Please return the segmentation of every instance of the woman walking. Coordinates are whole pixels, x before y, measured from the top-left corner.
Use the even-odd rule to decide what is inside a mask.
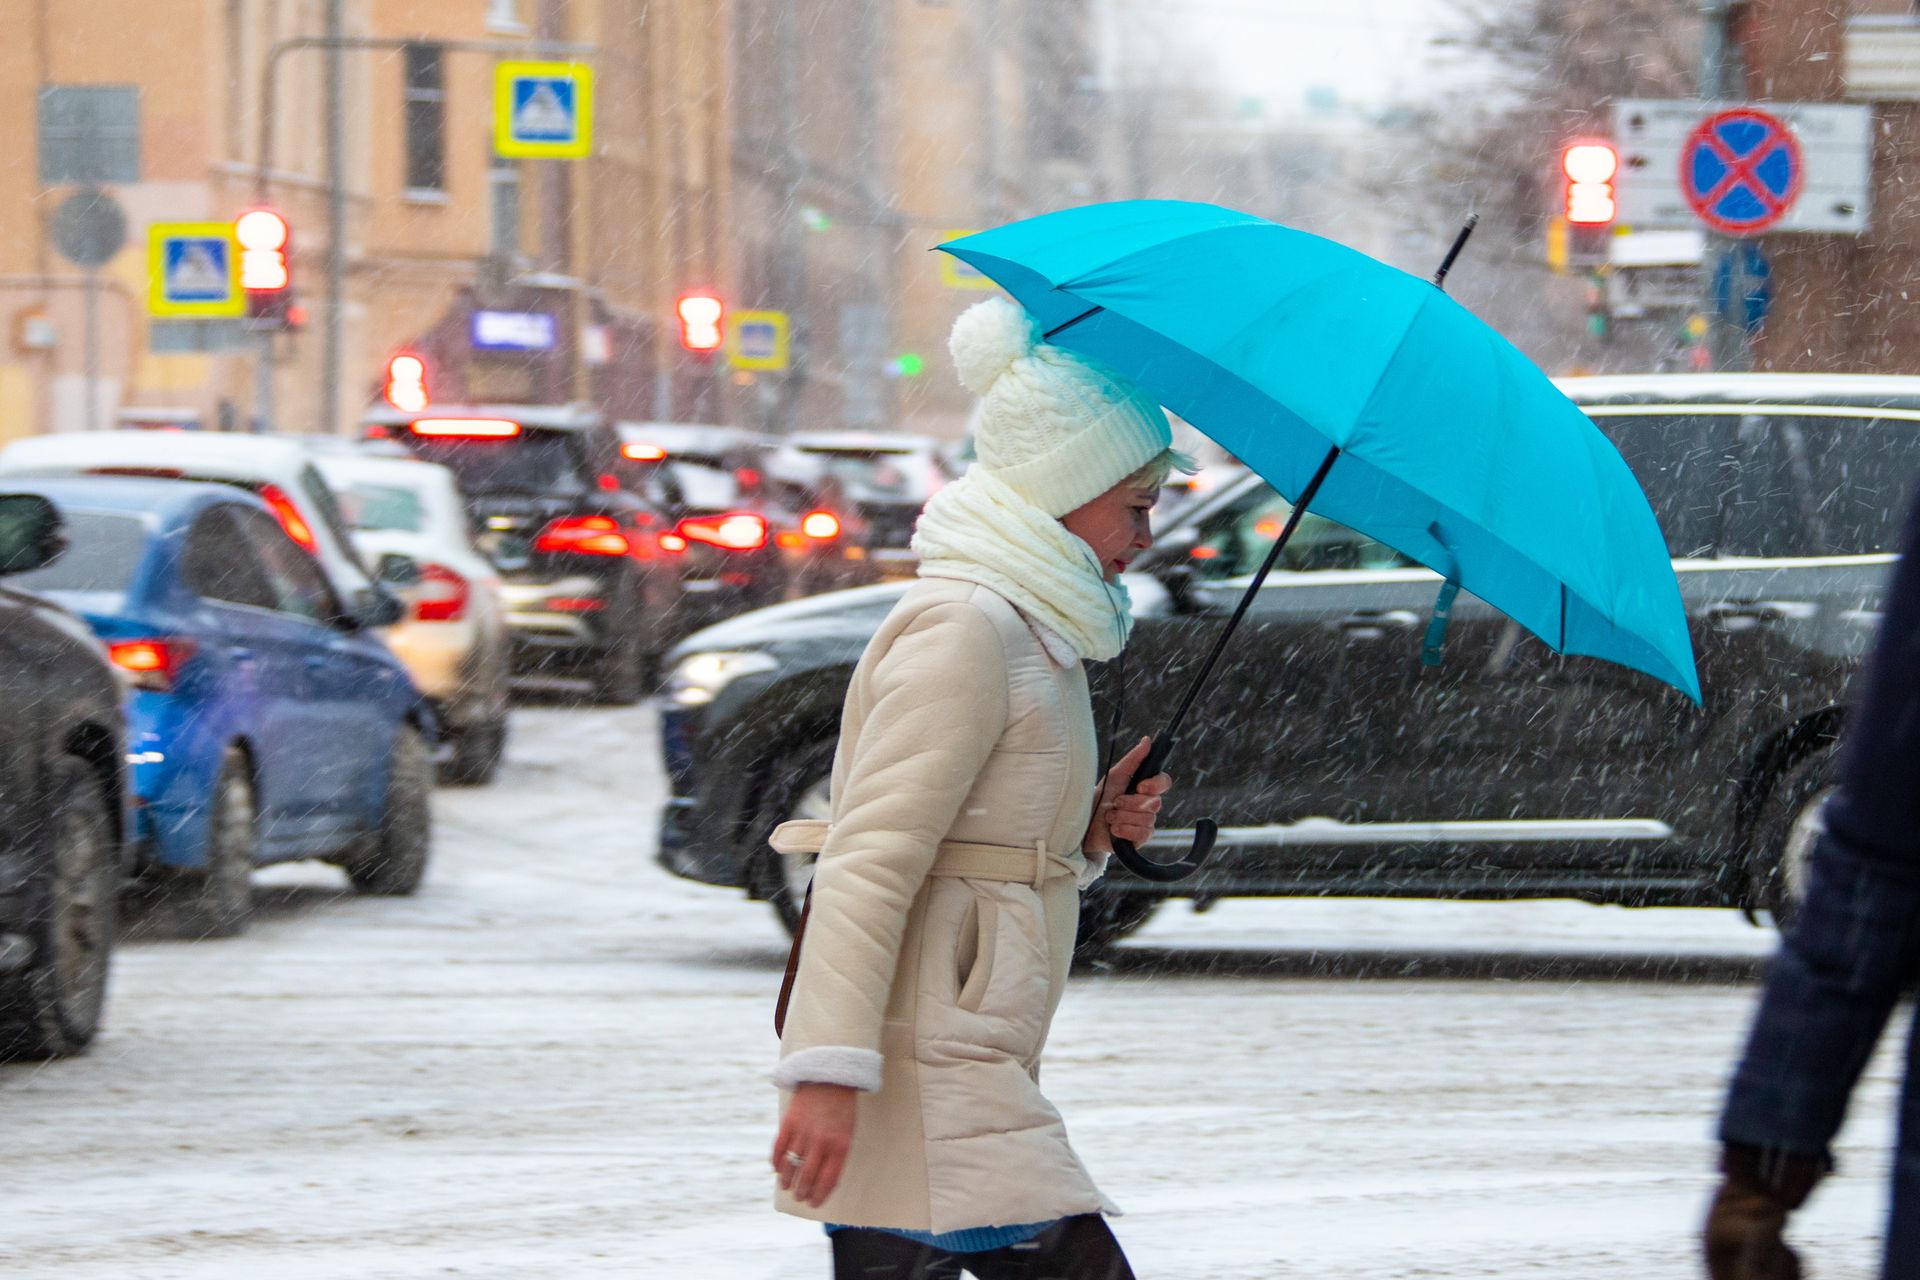
[[[870,641],[847,694],[831,785],[831,821],[783,823],[773,840],[782,853],[819,853],[775,1079],[786,1096],[772,1155],[780,1210],[829,1224],[836,1277],[887,1280],[958,1277],[963,1268],[981,1280],[1129,1280],[1133,1272],[1100,1214],[1112,1210],[1071,1150],[1059,1115],[1038,1089],[1038,1060],[1070,967],[1081,888],[1101,873],[1114,838],[1145,842],[1171,780],[1164,774],[1123,795],[1148,746],[1143,740],[1105,776],[1096,805],[1096,734],[1082,662],[1118,655],[1131,625],[1119,572],[1150,543],[1148,515],[1166,474],[1192,465],[1173,450],[1165,412],[1114,373],[1040,341],[1025,311],[998,298],[973,307],[955,323],[950,345],[962,381],[981,398],[974,467],[930,500],[913,537],[921,574]]]

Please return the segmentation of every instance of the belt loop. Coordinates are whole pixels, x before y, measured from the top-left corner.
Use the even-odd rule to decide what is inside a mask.
[[[1033,887],[1037,892],[1042,890],[1046,877],[1048,855],[1045,840],[1037,841],[1036,850],[1037,854]]]

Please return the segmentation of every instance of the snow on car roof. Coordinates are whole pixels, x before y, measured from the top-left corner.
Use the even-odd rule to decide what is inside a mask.
[[[57,470],[82,470],[97,466],[188,467],[201,474],[244,479],[266,475],[285,476],[296,474],[311,456],[296,438],[213,433],[130,430],[111,430],[28,437],[13,442],[0,452],[0,471]]]
[[[1617,402],[1663,402],[1678,403],[1724,401],[1762,403],[1784,403],[1834,401],[1897,407],[1920,407],[1920,376],[1811,373],[1651,373],[1565,377],[1553,380],[1562,391],[1578,403]]]

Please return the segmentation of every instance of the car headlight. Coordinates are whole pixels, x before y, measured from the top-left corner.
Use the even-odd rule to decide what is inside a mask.
[[[705,705],[713,701],[727,685],[742,676],[775,670],[778,666],[777,660],[766,653],[748,651],[695,653],[682,660],[673,670],[666,684],[665,699],[670,705],[689,707]]]

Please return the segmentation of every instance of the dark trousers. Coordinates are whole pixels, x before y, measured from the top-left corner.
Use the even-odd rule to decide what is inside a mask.
[[[855,1228],[838,1230],[831,1236],[835,1280],[958,1280],[963,1271],[979,1280],[1133,1280],[1134,1275],[1117,1241],[1101,1216],[1090,1214],[1062,1219],[1033,1240],[989,1251],[950,1254],[884,1231]]]

